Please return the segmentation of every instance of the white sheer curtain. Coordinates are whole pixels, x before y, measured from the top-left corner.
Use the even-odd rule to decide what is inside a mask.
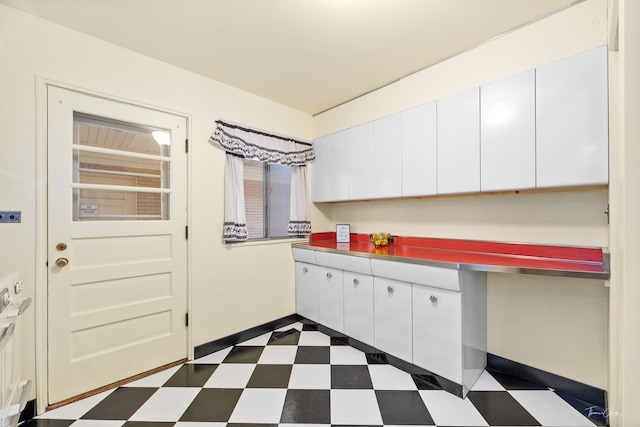
[[[244,191],[244,178],[243,159],[232,154],[226,153],[225,176],[224,213],[224,220],[223,239],[230,241],[239,241],[246,240],[248,237],[246,221]]]
[[[287,234],[291,236],[303,236],[311,233],[311,226],[308,203],[306,164],[313,161],[316,157],[311,143],[296,140],[285,136],[277,135],[227,122],[218,120],[216,129],[210,138],[211,142],[217,143],[227,154],[225,170],[225,209],[223,239],[230,241],[240,241],[248,239],[247,230],[244,197],[244,187],[243,158],[255,160],[271,164],[279,164],[291,167],[290,221],[288,225]]]
[[[307,191],[307,166],[292,166],[291,171],[290,213],[290,219],[287,232],[292,236],[302,236],[311,234],[311,225],[309,211]]]

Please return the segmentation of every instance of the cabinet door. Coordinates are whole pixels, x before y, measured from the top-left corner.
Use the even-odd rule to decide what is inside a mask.
[[[344,332],[343,311],[343,271],[319,266],[318,269],[318,284],[319,318],[319,323],[330,328],[340,332]]]
[[[413,284],[413,363],[459,384],[462,384],[462,331],[461,296],[460,292],[447,291]]]
[[[374,121],[373,126],[373,198],[389,198],[401,196],[402,154],[401,140],[402,136],[401,118],[401,114],[397,113]]]
[[[332,186],[331,171],[332,160],[331,155],[333,135],[329,135],[316,139],[314,143],[315,160],[312,164],[313,176],[313,202],[326,202],[331,201],[332,194],[331,193]]]
[[[457,94],[449,96],[437,101],[437,182],[438,194],[480,192],[480,119],[479,88],[474,88]]]
[[[348,200],[348,181],[349,177],[348,164],[348,129],[334,134],[331,143],[331,201],[341,201]]]
[[[433,195],[437,193],[437,161],[436,138],[436,101],[431,103],[418,106],[402,112],[402,197],[412,196]]]
[[[319,322],[318,309],[318,284],[317,265],[295,262],[295,269],[296,291],[296,311],[298,314],[316,322]]]
[[[535,128],[535,72],[531,70],[481,87],[481,191],[493,191],[535,188],[536,165],[535,160],[536,141]]]
[[[345,271],[343,279],[344,281],[344,333],[347,335],[372,346],[374,345],[374,310],[373,287],[373,277],[371,276],[353,273]]]
[[[541,188],[548,187],[608,184],[608,130],[607,53],[606,45],[544,66],[536,68],[537,149],[537,186]]]
[[[372,182],[373,174],[373,122],[369,122],[349,129],[348,153],[349,165],[349,183],[348,188],[350,200],[372,199],[373,195],[373,186]]]
[[[409,283],[374,277],[374,346],[379,349],[408,362],[412,363],[412,305],[411,301],[412,289]]]

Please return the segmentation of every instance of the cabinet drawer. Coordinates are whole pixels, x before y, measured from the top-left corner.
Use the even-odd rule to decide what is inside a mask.
[[[341,270],[350,271],[367,275],[371,275],[371,267],[369,258],[323,252],[316,252],[315,256],[318,264],[319,265]]]
[[[292,251],[294,260],[296,261],[313,264],[317,264],[316,263],[315,251],[311,250],[297,248],[293,248]]]
[[[462,336],[461,293],[427,287],[413,284],[413,363],[457,383],[462,383]]]
[[[401,281],[456,291],[460,291],[460,279],[458,270],[407,263],[389,261],[383,260],[371,259],[371,269],[374,276],[389,278]]]

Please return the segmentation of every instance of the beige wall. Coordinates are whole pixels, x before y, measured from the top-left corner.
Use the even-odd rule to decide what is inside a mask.
[[[315,231],[331,230],[335,223],[350,223],[354,232],[388,231],[393,234],[580,245],[608,246],[608,226],[605,214],[608,201],[608,190],[464,196],[391,201],[357,202],[318,205],[312,212]],[[608,388],[608,290],[601,281],[493,274],[488,275],[488,348],[491,353],[602,388]],[[315,117],[315,138],[520,72],[607,43],[607,0],[588,0],[565,11],[499,38],[400,81]]]
[[[43,192],[36,181],[37,170],[46,164],[38,156],[37,133],[43,124],[35,115],[43,111],[37,97],[41,82],[38,78],[45,78],[97,92],[189,115],[191,128],[190,204],[192,309],[191,313],[193,345],[201,344],[289,314],[294,312],[294,268],[289,241],[266,245],[224,247],[222,240],[224,154],[208,142],[216,118],[222,118],[302,139],[312,139],[312,119],[309,115],[166,64],[0,5],[0,115],[2,122],[0,129],[0,210],[22,210],[22,223],[15,225],[0,224],[0,271],[17,270],[22,273],[26,296],[34,297],[37,276],[41,282],[46,278],[46,267],[34,264],[38,254],[37,239],[36,228],[44,225],[37,209],[37,196]],[[26,376],[33,379],[35,375],[34,360],[34,309],[25,320],[29,331],[23,364]],[[37,303],[46,303],[46,295],[40,293]]]

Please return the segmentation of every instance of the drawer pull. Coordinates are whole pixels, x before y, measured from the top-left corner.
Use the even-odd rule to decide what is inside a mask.
[[[387,289],[388,293],[392,294],[394,291],[394,289],[390,286],[388,286]]]
[[[438,299],[436,296],[432,295],[431,294],[430,298],[429,298],[432,303],[437,303]]]
[[[354,278],[353,281],[354,286],[358,286],[359,282],[358,279]]]
[[[307,273],[308,272],[308,268],[306,267],[303,268],[303,273]]]
[[[326,275],[327,279],[331,279],[332,278],[332,274],[329,272],[327,272]]]

